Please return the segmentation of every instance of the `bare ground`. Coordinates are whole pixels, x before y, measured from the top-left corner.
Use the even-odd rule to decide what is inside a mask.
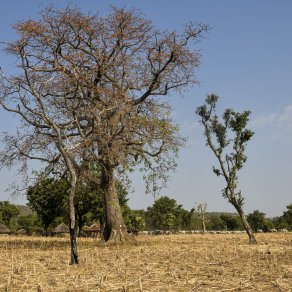
[[[249,246],[246,234],[231,234],[148,236],[139,236],[136,244],[132,244],[120,246],[101,246],[95,239],[78,239],[80,264],[76,266],[69,266],[69,238],[4,237],[0,237],[0,291],[74,291],[78,292],[85,291],[204,291],[292,291],[292,233],[280,234],[257,234],[259,244],[255,246]]]

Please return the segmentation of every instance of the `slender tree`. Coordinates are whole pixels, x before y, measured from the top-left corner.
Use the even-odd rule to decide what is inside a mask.
[[[204,133],[206,137],[207,143],[217,159],[219,163],[219,169],[213,166],[213,170],[216,175],[225,177],[226,186],[222,192],[224,197],[235,207],[239,215],[244,228],[248,234],[250,244],[256,244],[256,240],[252,229],[247,220],[243,209],[244,201],[241,191],[237,189],[238,181],[238,172],[243,166],[247,159],[245,152],[247,143],[252,137],[254,133],[250,129],[246,129],[250,113],[248,110],[241,113],[233,111],[232,109],[226,109],[222,116],[222,120],[221,122],[215,112],[216,105],[218,100],[218,96],[212,94],[208,95],[203,106],[198,107],[196,113],[200,116],[201,120],[200,121],[204,128]]]
[[[205,216],[206,211],[207,207],[207,203],[198,203],[196,207],[196,211],[197,211],[201,219],[202,225],[203,233],[204,235],[206,231]]]

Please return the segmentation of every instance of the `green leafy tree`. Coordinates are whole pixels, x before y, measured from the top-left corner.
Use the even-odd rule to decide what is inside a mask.
[[[287,211],[284,211],[283,216],[282,215],[283,222],[287,224],[289,229],[292,230],[292,204],[291,204],[286,207],[287,209]]]
[[[271,228],[283,229],[284,228],[290,230],[292,230],[292,204],[291,204],[287,206],[287,211],[284,211],[282,216],[276,217],[271,219],[272,226],[273,225],[275,225]]]
[[[256,210],[249,214],[248,213],[247,219],[250,225],[254,232],[258,232],[256,231],[259,230],[267,231],[266,219],[265,216],[266,216],[265,213],[260,212],[259,210]]]
[[[228,230],[232,231],[236,230],[240,230],[242,227],[242,225],[239,216],[235,216],[231,214],[222,214],[220,217],[223,222],[225,226],[225,229]]]
[[[195,209],[191,209],[190,211],[186,210],[181,206],[183,205],[178,205],[178,208],[176,212],[177,216],[177,225],[179,229],[186,230],[191,230],[195,229]]]
[[[272,229],[283,228],[287,228],[287,226],[280,226],[278,227],[276,226],[274,221],[273,218],[265,218],[265,221],[263,231],[267,232],[268,231]]]
[[[1,202],[0,203],[0,220],[4,225],[9,226],[12,218],[17,216],[19,213],[19,212],[18,208],[14,205],[10,203],[7,201],[3,201]]]
[[[218,99],[218,96],[211,94],[206,97],[205,104],[197,108],[196,113],[200,116],[201,120],[200,121],[203,126],[207,144],[217,159],[220,167],[213,167],[214,173],[218,176],[222,176],[225,180],[226,186],[222,191],[223,195],[236,209],[240,217],[242,224],[248,235],[250,244],[256,244],[256,240],[252,229],[247,220],[243,209],[244,201],[241,191],[237,189],[238,183],[238,173],[243,167],[247,159],[245,152],[246,146],[248,142],[252,137],[254,133],[249,129],[246,128],[249,120],[250,111],[236,112],[231,109],[225,109],[221,121],[217,115],[215,110]]]
[[[42,225],[39,219],[36,214],[30,214],[26,215],[22,215],[17,218],[17,221],[18,229],[25,229],[27,233],[27,234],[31,234],[34,228],[39,227]]]
[[[184,219],[188,219],[188,224],[191,220],[191,217],[189,213],[182,208],[182,206],[177,204],[176,200],[170,198],[166,196],[162,196],[154,202],[152,206],[147,208],[146,215],[146,222],[148,229],[155,229],[172,230],[181,228],[183,226],[187,228],[183,223]]]
[[[53,224],[57,218],[64,215],[65,205],[65,199],[68,195],[68,191],[69,187],[68,182],[64,179],[43,178],[41,177],[34,186],[29,187],[27,192],[27,196],[28,204],[37,215],[40,220],[45,231],[45,234],[48,235],[48,230]]]
[[[94,181],[88,180],[81,178],[81,180],[77,183],[77,187],[75,203],[75,207],[76,219],[78,224],[79,234],[82,230],[84,224],[89,224],[94,221],[100,221],[102,224],[104,221],[104,215],[103,204],[104,206],[103,197],[103,192],[99,184]]]
[[[128,206],[124,206],[123,209],[123,215],[125,223],[129,232],[136,234],[140,231],[144,230],[145,226],[145,211],[143,210],[131,210]]]
[[[221,219],[220,215],[216,214],[208,213],[206,217],[206,227],[208,230],[212,230],[217,231],[226,229],[226,227],[223,220]]]

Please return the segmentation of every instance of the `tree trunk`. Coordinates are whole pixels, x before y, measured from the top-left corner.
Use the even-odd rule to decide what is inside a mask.
[[[76,171],[72,157],[68,152],[64,146],[62,140],[59,129],[55,128],[58,134],[58,141],[57,146],[61,153],[64,159],[67,168],[70,174],[70,182],[69,205],[69,209],[70,223],[69,230],[70,234],[71,256],[71,260],[70,264],[72,265],[74,264],[78,264],[78,258],[77,245],[76,236],[77,230],[75,210],[75,206],[74,202],[76,190],[77,180],[77,176]]]
[[[114,168],[110,167],[104,167],[103,174],[102,183],[105,193],[104,197],[105,207],[105,226],[103,232],[103,238],[105,242],[111,241],[109,242],[119,243],[127,241],[129,238],[125,224],[123,219],[118,197],[116,190],[115,180],[114,173]]]
[[[77,178],[75,172],[70,172],[71,176],[71,185],[69,197],[70,220],[70,224],[69,228],[70,234],[71,254],[71,260],[70,264],[72,265],[74,264],[78,264],[78,258],[77,245],[76,234],[77,228],[75,210],[74,200],[76,189]]]
[[[71,260],[70,264],[72,265],[74,264],[78,264],[78,258],[77,245],[76,234],[76,230],[75,225],[72,229],[72,223],[70,219],[70,225],[69,229],[70,233],[70,237],[71,253]]]
[[[231,202],[236,209],[240,217],[242,223],[245,230],[248,235],[249,239],[249,244],[257,244],[257,242],[252,229],[249,224],[247,220],[243,210],[241,206],[239,204],[232,202]]]
[[[206,232],[205,221],[205,217],[203,213],[202,218],[202,222],[203,234],[207,233]]]

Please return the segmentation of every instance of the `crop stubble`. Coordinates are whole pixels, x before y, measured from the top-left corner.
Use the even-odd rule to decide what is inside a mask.
[[[80,264],[76,266],[69,265],[69,243],[67,238],[7,237],[0,237],[0,291],[68,291],[72,292],[91,291],[202,291],[292,291],[292,233],[280,234],[257,234],[258,245],[252,246],[247,244],[247,236],[243,234],[204,234],[157,236],[138,236],[136,244],[103,246],[95,239],[79,239]]]

